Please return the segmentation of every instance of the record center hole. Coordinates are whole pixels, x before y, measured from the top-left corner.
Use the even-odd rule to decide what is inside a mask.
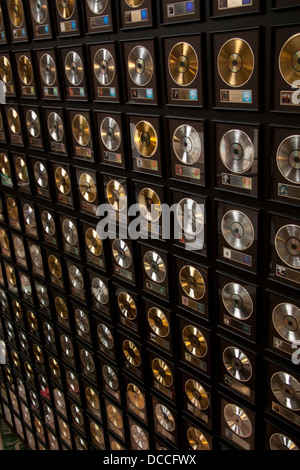
[[[162,320],[158,317],[155,317],[154,320],[155,326],[158,328],[162,328],[163,324]]]
[[[188,279],[189,288],[190,287],[193,289],[195,289],[197,285],[197,283],[194,277],[193,276],[189,276]]]
[[[121,248],[118,249],[118,254],[121,259],[125,259],[126,257],[124,250]]]
[[[284,324],[286,329],[289,331],[297,331],[298,329],[298,323],[295,319],[295,318],[290,315],[286,315],[283,320],[283,324]]]
[[[243,302],[240,296],[236,295],[233,295],[231,299],[232,299],[232,303],[234,307],[238,309],[242,308],[243,304]]]
[[[240,371],[244,368],[243,367],[242,364],[240,360],[236,358],[233,358],[231,362],[232,365],[235,370]]]
[[[156,273],[160,272],[159,271],[159,268],[157,263],[155,261],[151,261],[150,266],[152,271]]]
[[[160,376],[164,378],[166,377],[166,373],[164,369],[160,367],[158,367],[158,372]]]
[[[107,130],[107,132],[106,132],[108,140],[113,141],[114,139],[114,132],[112,128],[110,126]]]
[[[201,399],[201,395],[197,389],[193,389],[192,393],[194,398],[197,400],[199,400],[200,397]]]
[[[290,398],[294,398],[295,396],[295,392],[293,388],[287,384],[283,384],[282,387],[282,391],[286,396]]]
[[[143,146],[146,147],[150,145],[150,140],[151,142],[149,134],[147,132],[143,131],[144,132],[141,132],[140,136],[140,140]]]
[[[194,348],[199,348],[199,339],[196,337],[198,336],[196,336],[192,334],[191,336],[190,334],[189,340],[191,344]]]
[[[166,420],[166,423],[169,423],[169,417],[164,413],[162,413],[162,415],[165,422]]]
[[[129,356],[133,359],[137,358],[136,357],[135,352],[131,349],[129,349]]]

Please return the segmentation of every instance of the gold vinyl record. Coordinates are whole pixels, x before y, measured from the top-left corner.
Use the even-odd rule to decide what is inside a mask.
[[[19,57],[18,64],[18,68],[19,76],[22,82],[26,85],[30,85],[33,79],[33,71],[31,62],[27,56],[23,55]]]
[[[64,128],[62,120],[59,115],[55,112],[51,112],[48,117],[47,125],[48,129],[48,131],[51,137],[55,142],[59,142],[63,139],[64,133]]]
[[[141,6],[144,1],[145,0],[125,0],[126,4],[131,7],[133,8],[137,8],[137,7]]]
[[[85,394],[88,404],[93,408],[97,410],[100,408],[100,404],[99,399],[96,393],[91,387],[87,387],[85,390]]]
[[[279,69],[282,76],[285,81],[290,85],[296,87],[300,87],[299,83],[297,84],[293,83],[300,80],[300,33],[298,33],[288,39],[283,46],[279,55]]]
[[[128,396],[132,404],[137,408],[141,410],[145,407],[145,401],[144,396],[139,387],[132,383],[128,383],[127,390]]]
[[[10,129],[13,134],[19,134],[21,130],[21,125],[20,118],[18,113],[14,108],[10,108],[8,111],[7,115],[8,125]]]
[[[99,256],[102,254],[103,250],[103,246],[102,241],[98,235],[97,231],[92,228],[88,228],[85,234],[85,236],[86,244],[90,252],[95,256]]]
[[[87,120],[83,115],[79,114],[78,114],[73,118],[72,125],[72,131],[74,138],[79,145],[84,147],[88,145],[90,141],[91,135],[90,128],[89,124]]]
[[[0,243],[2,248],[6,250],[9,250],[10,245],[9,243],[9,239],[7,234],[5,230],[4,229],[0,229]]]
[[[255,154],[254,146],[249,136],[244,132],[238,129],[232,129],[224,134],[220,142],[219,149],[219,153],[222,161],[225,167],[231,172],[241,174],[246,172],[250,169],[254,162]]]
[[[170,432],[174,431],[176,426],[174,417],[173,416],[170,410],[164,405],[160,403],[156,405],[154,410],[155,416],[160,425],[167,431]]]
[[[278,168],[282,175],[289,181],[293,183],[300,184],[300,135],[292,135],[283,140],[280,145],[277,151],[276,159]],[[300,52],[299,55],[300,58]]]
[[[115,63],[112,55],[106,48],[101,48],[95,53],[93,65],[95,75],[99,83],[104,86],[108,86],[113,80],[115,76]]]
[[[252,432],[252,425],[250,420],[245,411],[240,407],[233,404],[227,404],[224,409],[224,416],[228,426],[235,434],[242,438],[247,438],[251,436]]]
[[[118,298],[117,299],[119,308],[122,314],[131,321],[135,319],[137,315],[137,308],[135,303],[132,297],[126,292],[123,291],[118,294]]]
[[[41,187],[42,188],[46,188],[48,185],[48,175],[47,170],[43,163],[41,162],[36,162],[34,165],[34,175],[37,185]]]
[[[16,275],[13,267],[9,266],[7,266],[6,269],[6,273],[8,284],[15,286],[17,283]]]
[[[295,342],[300,341],[300,309],[296,306],[292,304],[288,303],[282,303],[277,305],[274,309],[272,313],[272,321],[274,326],[276,330],[282,338],[291,343]]]
[[[94,278],[92,282],[92,286],[91,287],[92,293],[96,300],[98,302],[104,305],[108,303],[109,297],[109,293],[107,288],[104,282],[99,278]]]
[[[225,285],[222,291],[222,299],[224,306],[229,314],[235,318],[239,320],[246,320],[252,315],[253,311],[253,302],[251,297],[248,291],[244,287],[237,283],[232,282]]]
[[[142,450],[147,450],[149,447],[149,442],[147,437],[145,433],[141,427],[135,424],[131,427],[130,433],[131,431],[131,435],[136,445]]]
[[[291,450],[289,451],[295,450],[299,450],[298,446],[288,437],[286,435],[279,433],[273,433],[269,440],[270,450]]]
[[[68,270],[69,276],[69,277],[71,284],[76,290],[81,291],[84,289],[84,281],[83,276],[80,269],[76,266],[75,265],[71,265]]]
[[[88,5],[92,13],[97,14],[101,14],[107,6],[108,0],[87,0]]]
[[[18,218],[18,210],[16,202],[13,198],[9,197],[7,199],[7,210],[9,215],[12,219],[17,220]]]
[[[82,349],[80,352],[80,356],[81,362],[83,366],[87,371],[91,373],[95,371],[95,363],[93,358],[90,352],[85,349]]]
[[[184,164],[189,165],[196,163],[199,159],[201,155],[202,148],[201,141],[200,137],[198,133],[192,126],[184,124],[178,127],[175,131],[173,135],[173,149],[175,153],[177,158]]]
[[[44,362],[44,358],[42,350],[37,344],[33,344],[33,351],[36,362],[43,364]]]
[[[48,5],[47,0],[32,0],[30,1],[31,7],[31,12],[34,19],[38,24],[43,24],[46,20],[48,16]]]
[[[253,243],[255,234],[253,225],[251,221],[243,212],[236,210],[231,210],[226,213],[223,217],[221,223],[221,230],[224,238],[229,245],[233,248],[237,250],[242,251],[250,248]]]
[[[300,226],[291,224],[283,226],[279,229],[275,237],[275,248],[278,255],[281,260],[287,265],[295,269],[300,269]]]
[[[182,288],[186,295],[192,299],[197,300],[201,299],[205,293],[205,283],[202,275],[197,269],[192,266],[185,266],[180,270],[179,277],[180,284]]]
[[[62,298],[57,296],[56,298],[55,296],[55,305],[56,311],[60,318],[64,319],[65,321],[68,317],[68,308],[65,302]]]
[[[90,425],[90,429],[92,437],[96,440],[98,444],[103,445],[105,441],[103,430],[101,428],[97,423],[93,422],[91,422]]]
[[[116,390],[118,389],[119,385],[119,383],[117,375],[113,369],[108,365],[104,365],[102,369],[102,371],[103,377],[106,383],[111,389]]]
[[[116,451],[125,450],[116,440],[112,440],[110,443],[110,446],[112,451]]]
[[[162,259],[159,254],[154,251],[148,251],[144,256],[143,261],[143,265],[146,273],[148,277],[152,280],[157,283],[163,283],[166,277],[166,267]]]
[[[173,383],[173,378],[172,373],[170,369],[166,363],[162,359],[156,358],[152,361],[152,371],[155,378],[160,384],[166,387],[170,387]]]
[[[91,202],[95,201],[97,194],[96,184],[95,184],[94,180],[90,174],[86,173],[82,173],[80,176],[79,181],[79,187],[82,197],[87,201],[91,203]]]
[[[40,247],[35,245],[31,245],[29,249],[31,258],[32,264],[39,269],[42,269],[43,265],[41,250],[41,248]]]
[[[250,79],[254,70],[255,61],[253,52],[249,44],[245,40],[238,38],[233,38],[226,42],[219,51],[217,62],[219,75],[226,84],[233,87],[239,87],[246,84]]]
[[[229,374],[233,377],[240,382],[247,382],[252,376],[252,367],[251,363],[249,359],[244,352],[236,347],[227,347],[223,353],[223,362],[226,369]]]
[[[48,235],[52,236],[54,235],[56,231],[55,222],[53,217],[51,213],[47,211],[43,211],[41,217],[42,225],[44,230]]]
[[[75,0],[56,0],[56,5],[59,15],[64,19],[70,19],[72,16],[75,10]]]
[[[205,436],[201,431],[194,427],[190,427],[187,432],[187,438],[189,443],[193,450],[197,451],[202,450],[210,450],[210,446]]]
[[[30,310],[28,310],[27,313],[27,320],[31,330],[33,331],[37,331],[38,329],[38,323],[36,315]]]
[[[123,241],[125,240],[117,239],[113,241],[112,246],[112,251],[113,257],[117,264],[122,267],[122,268],[127,269],[131,266],[132,262],[132,257],[129,246]]]
[[[154,155],[157,149],[158,145],[158,139],[156,131],[152,124],[146,121],[141,121],[136,124],[133,135],[134,143],[137,150],[141,155],[148,158]]]
[[[132,365],[137,368],[141,363],[141,357],[139,351],[134,343],[130,340],[125,340],[122,346],[123,352],[127,361]]]
[[[55,171],[55,179],[56,185],[58,189],[61,193],[66,195],[70,193],[71,187],[71,183],[70,178],[68,173],[64,168],[60,167],[58,167]]]
[[[40,70],[41,76],[44,82],[49,86],[53,85],[55,83],[57,75],[56,69],[56,65],[54,60],[50,54],[45,53],[41,56],[40,63]]]
[[[41,129],[40,122],[39,118],[35,111],[31,110],[27,110],[29,111],[26,114],[26,123],[27,129],[29,133],[33,138],[37,138],[40,134]]]
[[[127,200],[127,196],[124,188],[120,182],[116,180],[110,180],[107,185],[106,188],[106,196],[109,203],[115,211],[121,212],[125,209]]]
[[[75,310],[75,317],[76,327],[79,333],[87,334],[90,332],[90,325],[88,317],[86,313],[82,310],[78,308],[78,309]]]
[[[10,62],[5,56],[1,56],[0,59],[0,77],[2,81],[6,84],[8,84],[11,82],[12,78],[12,71]]]
[[[51,273],[56,279],[60,279],[62,276],[62,268],[60,263],[56,257],[55,255],[50,255],[48,259],[48,265]]]
[[[193,379],[190,379],[185,382],[185,390],[187,397],[192,404],[192,405],[201,410],[205,410],[208,408],[209,404],[209,398],[205,390],[200,383]]]
[[[153,62],[152,57],[149,51],[143,46],[140,45],[133,48],[129,54],[127,63],[128,67],[128,72],[130,77],[135,84],[139,86],[144,86],[149,83],[153,75]]]
[[[100,343],[107,349],[111,350],[113,348],[114,344],[114,339],[113,334],[107,326],[102,323],[100,323],[97,328],[97,332]]]
[[[23,24],[24,18],[24,12],[23,5],[21,0],[9,0],[9,16],[11,21],[16,28],[18,28]]]
[[[178,85],[183,86],[187,86],[191,84],[195,79],[197,75],[198,71],[198,57],[196,52],[194,48],[189,44],[185,42],[180,42],[175,45],[170,52],[169,56],[168,61],[169,72],[172,78]]]
[[[121,137],[121,130],[116,120],[111,117],[107,116],[102,121],[100,127],[100,133],[101,139],[106,148],[111,151],[115,152],[120,146],[122,138]]]
[[[59,363],[57,362],[55,358],[51,357],[49,359],[49,365],[52,372],[53,376],[58,377],[60,377],[61,374],[60,371]]]
[[[114,405],[110,404],[107,407],[106,412],[107,410],[107,417],[110,422],[116,427],[121,430],[123,426],[123,422],[122,415],[119,409],[117,409]]]
[[[74,393],[79,392],[79,383],[76,377],[71,371],[67,371],[66,373],[66,377],[67,385],[68,386],[67,390]]]
[[[78,240],[78,232],[75,223],[71,220],[67,218],[63,219],[62,228],[63,235],[68,244],[72,245],[70,246],[74,246],[77,244]]]
[[[153,189],[149,188],[145,188],[139,193],[138,200],[139,208],[144,218],[151,222],[156,222],[161,216],[161,202],[159,197]]]
[[[11,177],[9,176],[11,175],[10,166],[9,159],[8,159],[6,154],[2,153],[0,155],[0,171],[3,175]]]
[[[148,321],[149,324],[153,332],[157,335],[163,338],[167,336],[169,336],[168,335],[170,331],[170,326],[167,318],[165,314],[159,308],[153,307],[151,308],[150,308],[147,315]]]
[[[274,395],[279,402],[285,407],[291,410],[296,411],[300,411],[300,384],[296,378],[289,374],[284,372],[276,372],[272,377],[270,383],[271,389]]]
[[[182,338],[185,345],[188,351],[193,355],[200,358],[204,357],[207,353],[208,349],[208,346],[204,336],[201,331],[197,328],[191,325],[187,325],[182,332]]]
[[[59,419],[59,426],[61,437],[61,439],[65,439],[69,440],[71,437],[71,436],[68,424],[65,422]]]

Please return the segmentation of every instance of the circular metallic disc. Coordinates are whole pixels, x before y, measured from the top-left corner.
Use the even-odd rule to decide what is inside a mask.
[[[77,329],[81,332],[85,334],[88,334],[90,331],[90,325],[89,320],[87,314],[80,309],[78,307],[75,312],[75,320]]]
[[[88,121],[82,114],[78,114],[73,118],[72,125],[72,130],[74,138],[79,145],[84,147],[88,145],[90,141],[91,135],[90,126]]]
[[[39,246],[35,245],[31,245],[29,249],[31,258],[33,265],[40,269],[41,269],[43,265],[42,258],[41,249]]]
[[[1,248],[6,249],[4,250],[9,250],[10,245],[9,240],[7,233],[4,229],[0,229],[0,242]],[[21,240],[20,238],[19,240]]]
[[[45,53],[41,56],[40,63],[40,70],[41,76],[46,85],[51,86],[55,83],[57,75],[55,62],[53,58],[50,54]]]
[[[79,383],[76,377],[71,371],[67,371],[66,374],[66,378],[68,389],[68,391],[72,392],[76,392],[75,393],[79,391]]]
[[[60,318],[64,319],[65,321],[68,317],[68,308],[65,302],[61,297],[57,296],[55,298],[55,307],[56,311]]]
[[[94,278],[91,285],[92,293],[96,300],[103,305],[108,303],[109,297],[108,289],[103,281],[99,278]]]
[[[227,347],[223,353],[223,362],[226,369],[229,374],[237,380],[241,382],[245,382],[249,380],[252,376],[252,367],[251,363],[249,359],[243,351],[235,347]]]
[[[9,160],[6,154],[2,153],[0,153],[0,172],[4,175],[9,177],[11,176],[10,165]]]
[[[255,154],[254,146],[249,136],[244,132],[238,129],[232,129],[224,134],[220,142],[219,151],[220,156],[223,163],[226,168],[231,171],[235,173],[241,174],[246,172],[250,169],[254,162]]]
[[[227,41],[220,50],[218,55],[217,64],[219,75],[226,84],[232,87],[239,87],[246,84],[250,79],[253,73],[255,60],[253,52],[249,44],[245,40],[238,38],[234,38]]]
[[[47,211],[43,211],[41,217],[41,219],[44,231],[49,235],[52,236],[54,235],[56,231],[55,222],[53,217],[51,213]]]
[[[19,115],[16,109],[13,108],[9,108],[7,115],[8,125],[10,129],[13,134],[19,134],[21,130],[21,123]]]
[[[85,234],[85,236],[86,244],[90,252],[95,256],[99,256],[102,254],[103,250],[103,246],[102,241],[98,235],[97,231],[92,228],[88,228]]]
[[[66,218],[65,220],[64,218],[62,225],[62,229],[64,237],[69,244],[73,246],[77,245],[78,239],[78,233],[77,228],[75,224],[72,220]]]
[[[154,251],[148,251],[144,256],[143,261],[143,265],[146,273],[148,277],[152,280],[157,283],[163,283],[166,277],[166,267],[162,259],[159,254]]]
[[[24,12],[23,5],[21,1],[22,0],[9,0],[8,9],[9,16],[11,21],[16,28],[18,28],[23,24],[24,18]]]
[[[56,0],[56,4],[57,10],[59,14],[63,19],[67,19],[71,18],[75,10],[75,0]]]
[[[198,429],[194,427],[190,427],[187,432],[187,436],[189,443],[191,446],[193,450],[198,450],[196,451],[203,450],[210,450],[210,446],[204,434]]]
[[[299,81],[300,79],[300,33],[298,33],[288,39],[283,46],[279,55],[279,69],[282,76],[285,81],[291,86],[295,86],[294,82]],[[299,84],[297,85],[299,89]]]
[[[48,179],[48,174],[47,169],[43,163],[41,162],[36,162],[34,165],[34,173],[35,179],[39,187],[40,186],[42,188],[46,188],[48,185],[49,180]]]
[[[122,314],[131,321],[135,319],[137,314],[137,308],[135,303],[133,299],[127,292],[123,291],[118,294],[118,298],[117,299],[119,308]]]
[[[187,296],[195,300],[201,299],[205,294],[206,289],[205,288],[205,282],[202,275],[197,269],[192,266],[187,265],[180,269],[179,278],[180,284],[183,290]]]
[[[205,410],[208,408],[209,404],[209,398],[206,391],[200,383],[193,379],[190,379],[185,382],[185,390],[187,397],[192,404],[192,405],[201,410]]]
[[[7,199],[7,209],[8,213],[12,219],[17,220],[18,218],[18,210],[16,202],[13,198],[9,197]]]
[[[287,265],[295,269],[300,269],[300,226],[291,224],[283,226],[279,229],[275,237],[275,248],[278,255],[283,262]]]
[[[49,359],[49,365],[52,373],[54,377],[60,377],[61,374],[59,364],[55,358],[51,357]]]
[[[21,286],[21,290],[24,295],[29,296],[32,294],[32,289],[30,281],[30,278],[25,275],[21,275],[20,278]]]
[[[33,227],[36,225],[36,220],[34,208],[29,204],[27,202],[23,207],[23,214],[26,225]]]
[[[286,435],[279,433],[273,433],[269,440],[270,450],[299,450],[298,446],[288,437]]]
[[[139,192],[138,201],[140,211],[144,218],[151,222],[156,222],[161,216],[161,202],[159,197],[155,191],[150,188],[145,188]]]
[[[141,356],[139,351],[135,344],[130,340],[124,340],[122,346],[123,352],[126,359],[129,363],[135,367],[138,367],[141,363]]]
[[[133,137],[134,144],[138,152],[143,156],[147,158],[151,157],[156,153],[158,145],[158,137],[155,129],[152,124],[147,121],[139,121],[136,125],[134,130]]]
[[[70,193],[71,189],[71,184],[70,177],[68,173],[65,169],[61,167],[57,167],[55,171],[55,179],[56,185],[60,193],[61,193],[66,195]]]
[[[35,286],[36,288],[37,297],[38,297],[40,304],[46,308],[49,306],[49,299],[46,287],[41,285],[42,284],[39,284]]]
[[[22,54],[18,60],[18,70],[19,76],[21,80],[24,84],[28,86],[32,83],[33,79],[33,71],[31,62],[27,56],[23,55]]]
[[[227,423],[230,429],[237,435],[243,438],[249,437],[252,433],[252,425],[250,420],[245,411],[240,407],[233,404],[227,404],[224,409],[224,416]]]
[[[11,65],[9,59],[5,56],[1,56],[0,59],[0,77],[2,81],[6,84],[8,84],[11,82],[12,78],[12,72]]]
[[[223,304],[229,314],[235,318],[239,320],[246,320],[252,315],[253,311],[253,304],[252,299],[248,291],[244,287],[237,283],[232,282],[225,285],[222,291],[222,298]]]
[[[291,410],[296,411],[300,411],[300,382],[291,375],[287,373],[283,372],[276,372],[272,377],[270,383],[272,392],[276,398],[282,405]]]
[[[39,24],[43,24],[46,20],[48,15],[48,7],[47,0],[31,0],[30,2],[31,12],[35,21]]]
[[[193,355],[200,358],[204,357],[206,355],[208,350],[208,346],[204,336],[201,331],[197,328],[191,325],[187,325],[182,332],[182,338],[186,348]]]
[[[27,183],[29,179],[27,167],[26,163],[24,159],[20,157],[17,157],[15,161],[15,168],[18,179],[20,181],[23,183]]]
[[[236,210],[231,210],[224,215],[221,222],[221,230],[224,238],[229,245],[233,248],[240,251],[248,249],[253,243],[255,234],[253,225],[251,221],[243,212]]]
[[[115,211],[121,212],[125,209],[127,201],[127,196],[124,188],[120,182],[116,180],[110,180],[107,185],[106,188],[106,196],[109,203]]]
[[[169,367],[166,362],[159,358],[155,358],[152,362],[152,371],[155,378],[160,384],[168,388],[173,384],[173,378],[172,373]]]
[[[300,309],[294,305],[289,303],[282,303],[277,305],[274,309],[272,313],[272,319],[274,327],[281,337],[291,343],[296,341],[300,341]]]
[[[84,424],[84,417],[82,411],[76,406],[78,405],[72,404],[71,407],[71,411],[72,417],[75,423],[81,426],[85,425]]]
[[[80,352],[80,356],[81,362],[83,366],[87,371],[91,373],[95,371],[95,363],[93,358],[90,352],[85,349],[82,349]]]
[[[93,66],[95,75],[99,83],[104,86],[108,86],[113,80],[115,76],[115,63],[112,55],[106,48],[101,48],[95,53],[94,57]]]
[[[194,236],[201,232],[204,226],[204,215],[202,210],[199,204],[191,198],[183,198],[177,205],[176,214],[177,220],[180,226],[184,231],[184,233],[190,236]]]
[[[141,410],[144,409],[145,405],[145,399],[143,394],[137,385],[133,384],[134,383],[129,383],[127,386],[127,390],[128,396],[132,404],[137,408]]]
[[[62,335],[60,338],[60,343],[63,351],[65,355],[69,357],[73,357],[74,355],[74,350],[73,345],[69,337],[65,335]]]
[[[116,428],[121,429],[123,428],[123,422],[122,415],[121,411],[111,404],[109,404],[106,409],[107,414],[107,418]]]
[[[103,377],[107,385],[114,390],[117,390],[119,387],[119,382],[118,377],[113,368],[108,365],[105,364],[102,369],[102,371]]]
[[[98,398],[97,394],[91,387],[87,387],[85,390],[85,394],[88,404],[93,408],[97,410],[99,410],[100,406],[99,398]]]
[[[100,323],[97,328],[97,334],[100,342],[105,348],[110,350],[112,349],[114,345],[114,341],[113,334],[107,326],[102,323]]]
[[[79,86],[82,81],[83,81],[84,75],[84,68],[82,60],[78,53],[74,51],[70,51],[67,55],[65,59],[65,73],[68,80],[73,86]]]
[[[68,270],[69,274],[70,281],[75,290],[82,291],[84,288],[84,281],[83,276],[80,270],[77,266],[73,265],[71,265]]]
[[[141,427],[135,424],[133,424],[130,430],[131,434],[132,437],[135,443],[138,447],[139,449],[143,450],[147,450],[149,447],[149,442],[147,437],[145,433]]]
[[[292,135],[283,140],[279,146],[276,157],[277,165],[279,170],[284,177],[289,181],[293,183],[300,184],[300,135]]]
[[[153,62],[152,57],[149,51],[143,46],[140,45],[133,48],[129,54],[127,63],[128,67],[128,72],[130,77],[135,84],[139,86],[144,86],[149,83],[153,75]]]
[[[48,131],[51,137],[55,142],[59,142],[63,139],[64,133],[64,128],[63,123],[59,115],[55,112],[51,112],[48,117],[47,125],[48,127]]]
[[[132,257],[129,246],[123,241],[125,240],[117,239],[113,241],[112,246],[112,251],[113,257],[117,264],[122,267],[122,268],[127,269],[131,266],[132,262]]]
[[[173,148],[176,156],[183,164],[190,165],[195,164],[199,159],[201,155],[202,148],[201,141],[200,137],[198,133],[192,126],[184,124],[178,127],[175,131],[173,135]]]
[[[83,173],[80,175],[79,182],[79,189],[82,196],[86,201],[90,203],[94,202],[97,196],[97,191],[96,184],[92,176],[88,173]]]
[[[174,417],[173,416],[170,410],[165,405],[158,403],[155,407],[154,412],[155,416],[159,423],[166,431],[170,432],[174,431],[176,426]]]
[[[111,117],[105,117],[102,121],[100,127],[100,133],[101,139],[105,147],[109,150],[114,152],[119,148],[122,140],[121,134],[121,130],[116,120]]]
[[[169,72],[172,78],[178,85],[183,86],[187,86],[191,84],[195,79],[198,73],[198,57],[196,52],[194,48],[189,44],[185,42],[178,42],[171,50],[168,59],[168,66]]]
[[[62,268],[60,263],[58,259],[55,255],[51,254],[48,258],[48,265],[51,273],[56,279],[60,279],[62,276]]]
[[[90,429],[92,437],[96,440],[98,444],[103,445],[105,441],[104,434],[104,433],[100,426],[98,426],[98,424],[94,422],[91,422],[90,425]]]
[[[148,311],[147,315],[148,321],[149,324],[153,332],[157,335],[163,338],[167,336],[169,336],[168,335],[170,331],[170,326],[167,318],[163,311],[158,308],[154,307],[151,307]]]

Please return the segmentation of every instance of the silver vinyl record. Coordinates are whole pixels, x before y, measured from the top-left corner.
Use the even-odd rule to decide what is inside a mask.
[[[54,60],[50,54],[45,53],[41,56],[40,63],[40,70],[41,76],[44,82],[49,86],[53,85],[55,83],[57,75],[56,69],[56,65]]]
[[[80,426],[84,425],[84,417],[82,411],[76,405],[72,404],[71,409],[72,417],[75,422]]]
[[[43,211],[42,214],[41,219],[44,231],[49,235],[52,236],[54,235],[56,231],[55,222],[53,217],[50,212],[46,211]]]
[[[142,450],[147,450],[149,446],[148,438],[147,437],[145,433],[141,427],[135,424],[131,427],[131,428],[130,432],[133,439],[137,446]]]
[[[111,151],[116,151],[119,147],[121,143],[121,131],[119,126],[117,122],[111,117],[105,117],[102,121],[100,127],[100,133],[102,141],[106,148]]]
[[[78,392],[79,390],[79,383],[76,377],[71,371],[67,371],[66,376],[66,378],[68,389],[69,390],[73,392]]]
[[[228,426],[236,435],[243,438],[247,438],[251,436],[252,432],[252,425],[250,420],[248,416],[244,410],[238,406],[233,404],[227,404],[224,409],[224,416]]]
[[[242,212],[237,210],[231,210],[224,215],[222,219],[221,226],[222,233],[224,238],[229,245],[233,248],[240,251],[248,249],[252,244],[254,240],[254,229],[252,223],[248,217]]]
[[[113,241],[112,246],[112,251],[114,259],[118,265],[125,269],[127,269],[131,266],[132,260],[132,256],[130,250],[128,246],[124,241],[125,240],[117,239]]]
[[[101,14],[107,6],[108,0],[87,0],[88,5],[92,13],[97,14]]]
[[[184,124],[178,127],[175,131],[173,135],[173,147],[176,157],[183,163],[187,165],[191,165],[196,163],[199,159],[201,155],[202,148],[201,144],[201,140],[198,133],[192,126]]]
[[[33,227],[36,225],[36,221],[35,214],[33,207],[27,203],[23,205],[23,213],[25,222],[27,226]]]
[[[249,318],[252,314],[253,310],[253,304],[252,299],[248,291],[244,287],[239,284],[235,282],[230,282],[223,287],[222,294],[222,300],[227,312],[235,318],[239,320],[245,320]]]
[[[66,335],[62,335],[60,338],[60,342],[63,352],[69,357],[73,357],[74,353],[74,349],[71,340]]]
[[[48,7],[47,0],[31,0],[31,12],[36,23],[43,24],[45,21],[48,15]]]
[[[40,134],[41,129],[40,124],[40,122],[38,116],[35,111],[31,110],[28,110],[26,114],[26,124],[28,131],[32,137],[37,138]]]
[[[252,376],[252,367],[250,361],[246,355],[243,351],[235,347],[229,347],[224,350],[223,355],[223,362],[226,369],[229,374],[237,380],[241,382],[245,382],[249,380]]]
[[[73,246],[77,245],[78,239],[78,232],[76,226],[72,220],[68,219],[64,219],[63,223],[62,224],[62,229],[64,237],[69,244]]]
[[[84,74],[83,62],[82,62],[81,58],[77,52],[73,51],[72,51],[67,54],[67,55],[65,59],[65,70],[66,76],[69,81],[72,85],[77,86],[82,82]]]
[[[35,179],[39,187],[40,186],[42,188],[46,188],[48,185],[48,175],[47,170],[45,166],[42,162],[36,162],[34,165],[34,173]]]
[[[177,204],[176,215],[179,224],[186,234],[191,235],[195,235],[202,231],[204,223],[204,215],[202,209],[198,203],[190,198],[184,198]]]
[[[284,339],[291,343],[298,341],[300,341],[300,309],[294,305],[289,303],[282,303],[277,305],[274,309],[272,313],[272,321],[275,328],[279,335]]]
[[[287,373],[283,372],[276,372],[272,377],[270,383],[272,392],[276,398],[282,405],[291,410],[296,411],[300,411],[300,382],[291,375]]]
[[[32,289],[29,277],[25,276],[26,275],[21,275],[20,278],[21,287],[22,293],[28,296],[30,296],[32,293]]]
[[[46,308],[49,306],[49,299],[47,289],[46,287],[41,285],[42,284],[36,284],[36,286],[35,286],[38,299],[41,305]]]
[[[283,262],[287,265],[295,269],[300,269],[300,226],[291,224],[283,226],[279,229],[275,237],[275,248],[278,255]]]
[[[69,275],[70,281],[72,285],[76,290],[81,291],[83,290],[84,286],[84,282],[82,274],[80,270],[75,265],[71,265],[69,268]]]
[[[219,151],[221,159],[226,168],[231,171],[238,174],[244,173],[250,169],[253,164],[254,160],[255,154],[254,146],[249,136],[244,132],[238,129],[232,129],[225,134],[222,138],[220,142]]]
[[[89,372],[94,372],[95,368],[95,365],[94,360],[90,352],[85,349],[82,349],[80,352],[80,357],[83,367]]]
[[[43,326],[43,330],[46,342],[47,345],[55,344],[55,335],[54,330],[50,324],[46,322],[44,322]]]
[[[109,51],[104,48],[100,48],[96,53],[94,57],[94,63],[93,63],[95,75],[100,84],[104,86],[108,86],[113,80],[115,76],[115,63],[113,57]]]
[[[42,259],[41,248],[35,245],[31,245],[29,249],[31,257],[32,262],[37,268],[41,269],[43,265]]]
[[[48,117],[48,123],[47,121],[48,127],[48,131],[52,139],[56,142],[60,142],[63,138],[64,134],[64,130],[63,123],[59,115],[55,112],[51,112]]]
[[[114,344],[113,334],[111,332],[109,328],[105,325],[101,323],[100,323],[97,328],[97,332],[99,340],[104,347],[109,350],[113,348]]]
[[[300,135],[292,135],[283,140],[280,145],[277,151],[276,159],[278,168],[282,175],[289,181],[293,183],[300,184]]]
[[[75,314],[75,319],[77,328],[83,333],[86,334],[88,334],[90,330],[90,326],[88,316],[80,309],[76,309]]]
[[[285,435],[281,433],[273,433],[269,440],[270,450],[288,450],[290,451],[295,450],[299,450],[298,446],[288,437]]]
[[[13,241],[14,249],[17,256],[22,259],[25,259],[26,255],[25,250],[24,243],[22,239],[16,236]]]
[[[153,61],[150,53],[145,47],[141,46],[135,46],[131,51],[128,57],[128,72],[132,80],[136,85],[141,86],[145,86],[151,80],[153,73]]]
[[[104,365],[102,369],[102,373],[105,381],[108,386],[114,390],[117,390],[119,386],[119,383],[118,378],[114,370],[108,365]]]
[[[94,278],[92,282],[92,293],[96,300],[102,304],[107,304],[109,297],[108,290],[106,286],[102,280],[98,278]]]
[[[161,404],[157,404],[155,407],[155,415],[159,423],[166,431],[171,432],[175,430],[175,421],[173,416],[171,412],[165,405]]]
[[[154,282],[161,283],[165,280],[166,276],[166,268],[164,263],[162,259],[159,254],[154,251],[149,251],[144,255],[143,262],[144,268],[146,273],[150,279],[154,281]]]

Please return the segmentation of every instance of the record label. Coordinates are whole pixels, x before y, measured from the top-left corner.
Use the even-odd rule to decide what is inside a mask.
[[[169,18],[173,18],[179,16],[183,16],[190,15],[195,13],[195,1],[193,0],[191,1],[179,1],[171,3],[166,4],[167,13],[167,17]]]
[[[149,19],[148,8],[143,8],[145,9],[139,9],[135,10],[125,11],[124,16],[125,23],[128,24],[143,22],[147,22]],[[130,6],[130,2],[126,2],[129,4]],[[135,5],[134,8],[136,8]]]
[[[232,8],[239,8],[253,5],[253,0],[218,0],[218,10],[224,10]]]

